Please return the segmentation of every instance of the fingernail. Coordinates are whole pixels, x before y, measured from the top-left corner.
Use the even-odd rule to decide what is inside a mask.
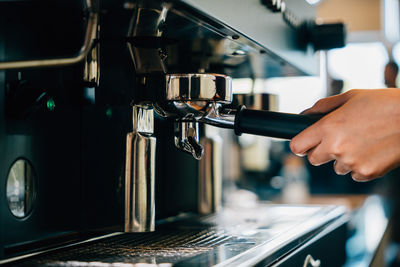
[[[302,154],[298,153],[294,155],[301,157],[307,156],[305,155],[307,154]]]

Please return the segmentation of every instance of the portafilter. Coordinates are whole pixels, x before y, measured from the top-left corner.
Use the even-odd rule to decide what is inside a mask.
[[[218,127],[235,129],[234,130],[237,135],[244,133],[287,139],[290,139],[321,118],[321,115],[305,115],[259,110],[255,110],[247,109],[244,105],[234,109],[228,105],[232,103],[232,78],[228,76],[219,74],[194,74],[166,74],[165,81],[165,92],[162,93],[163,97],[154,104],[155,109],[160,116],[172,117],[176,119],[175,142],[176,146],[181,149],[192,154],[195,158],[200,159],[202,154],[202,149],[198,141],[198,123],[205,123]]]

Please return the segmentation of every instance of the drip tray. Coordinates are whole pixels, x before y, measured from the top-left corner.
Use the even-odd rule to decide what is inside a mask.
[[[189,230],[169,232],[165,230],[152,233],[131,234],[129,233],[124,233],[88,244],[83,244],[74,248],[57,252],[26,262],[26,266],[38,265],[53,266],[107,266],[112,263],[116,266],[120,265],[125,266],[120,263],[175,263],[180,261],[212,250],[217,246],[227,242],[233,238],[215,232],[211,230],[193,231]]]
[[[306,242],[344,215],[344,208],[329,206],[322,207],[318,206],[288,206],[260,204],[257,208],[226,208],[221,212],[215,215],[207,217],[191,217],[157,225],[156,233],[116,233],[110,236],[45,253],[15,264],[19,266],[133,266],[137,267],[148,266],[212,266],[218,264],[230,266],[241,264],[251,265],[261,261],[265,263],[268,258],[271,263]]]

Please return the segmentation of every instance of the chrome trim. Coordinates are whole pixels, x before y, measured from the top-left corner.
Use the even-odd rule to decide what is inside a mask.
[[[87,55],[91,49],[96,38],[98,21],[98,13],[90,13],[87,24],[84,42],[81,48],[77,54],[71,57],[63,58],[42,59],[36,60],[9,61],[0,61],[0,70],[30,68],[52,67],[59,66],[65,66],[75,64],[84,60]],[[91,6],[91,1],[87,1],[89,9]]]

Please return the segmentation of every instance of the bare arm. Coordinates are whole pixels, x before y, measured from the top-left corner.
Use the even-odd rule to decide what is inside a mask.
[[[294,137],[290,144],[291,150],[298,155],[307,155],[310,163],[317,166],[335,159],[334,169],[336,173],[343,175],[350,172],[354,180],[364,181],[380,177],[400,165],[400,89],[393,88],[391,89],[363,90],[352,90],[345,93],[320,100],[311,108],[302,113],[304,114],[329,113],[323,118]]]

